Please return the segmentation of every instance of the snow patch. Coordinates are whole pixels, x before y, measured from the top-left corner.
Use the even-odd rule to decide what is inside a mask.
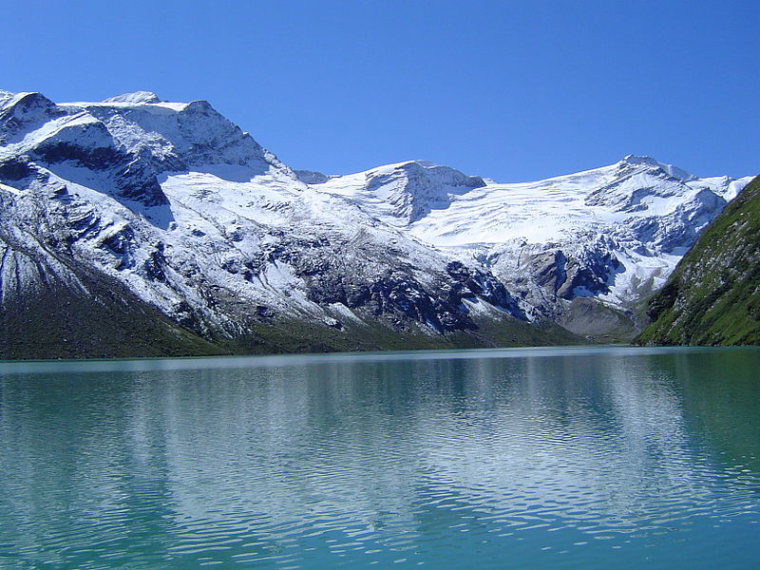
[[[147,91],[138,91],[111,97],[103,100],[102,103],[124,103],[136,105],[143,104],[152,104],[161,102],[157,95],[155,93]]]

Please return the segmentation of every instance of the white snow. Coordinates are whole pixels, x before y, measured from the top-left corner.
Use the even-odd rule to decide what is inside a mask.
[[[21,195],[22,193],[21,191],[9,185],[0,183],[0,190],[2,190],[10,193],[14,195]]]
[[[135,91],[137,92],[128,93],[108,98],[102,101],[104,103],[126,103],[135,105],[144,104],[158,103],[161,101],[155,93],[147,91]]]

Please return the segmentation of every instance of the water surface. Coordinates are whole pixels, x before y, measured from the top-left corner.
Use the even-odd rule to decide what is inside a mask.
[[[567,348],[311,356],[0,364],[0,569],[185,569],[198,567],[245,568],[425,567],[436,568],[755,568],[760,560],[760,349],[677,349]]]

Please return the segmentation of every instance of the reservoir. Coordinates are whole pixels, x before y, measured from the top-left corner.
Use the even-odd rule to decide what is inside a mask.
[[[0,569],[161,569],[220,568],[303,569],[357,568],[637,568],[745,569],[760,567],[760,348],[670,348],[574,347],[517,349],[223,358],[0,363]]]

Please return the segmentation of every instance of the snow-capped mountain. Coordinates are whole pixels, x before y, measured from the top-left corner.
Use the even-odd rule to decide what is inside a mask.
[[[342,177],[291,169],[205,102],[168,103],[145,91],[96,102],[56,104],[37,93],[0,93],[0,242],[2,248],[0,300],[6,342],[16,342],[9,318],[18,318],[33,298],[49,299],[36,305],[46,307],[57,294],[104,303],[112,315],[141,303],[148,321],[164,323],[168,335],[195,335],[199,341],[245,350],[286,348],[309,349],[497,344],[566,341],[571,336],[551,324],[552,319],[578,333],[601,333],[627,326],[625,311],[662,282],[701,230],[749,180],[723,178],[700,179],[649,158],[629,157],[608,167],[534,183],[501,185],[442,166],[415,160]],[[24,330],[38,325],[27,318]]]
[[[610,325],[625,326],[621,315],[602,317],[595,323],[588,323],[588,302],[570,303],[575,299],[593,298],[608,308],[625,311],[661,285],[701,231],[752,178],[735,180],[725,177],[700,179],[680,169],[647,157],[627,156],[616,164],[584,172],[530,183],[500,184],[466,176],[449,168],[418,162],[399,163],[348,176],[326,178],[312,188],[327,194],[345,197],[383,223],[462,261],[489,270],[523,301],[526,315],[544,314],[581,333],[603,333]],[[573,313],[578,308],[586,316],[577,321]]]

